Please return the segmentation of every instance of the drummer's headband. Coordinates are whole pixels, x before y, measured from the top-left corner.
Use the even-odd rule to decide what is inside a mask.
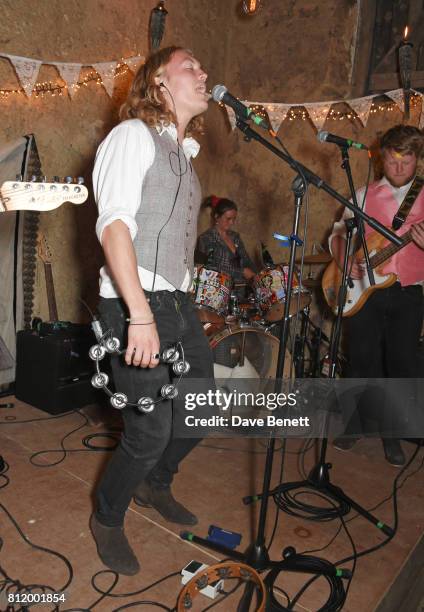
[[[212,209],[215,209],[219,203],[219,202],[223,199],[214,195],[211,195],[210,199],[211,201],[211,205]]]

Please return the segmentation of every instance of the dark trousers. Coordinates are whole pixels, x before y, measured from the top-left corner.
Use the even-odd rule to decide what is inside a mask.
[[[119,526],[123,524],[125,513],[136,488],[145,479],[154,487],[165,488],[169,487],[181,461],[200,440],[173,437],[173,422],[186,416],[183,398],[179,396],[174,400],[161,401],[151,413],[140,413],[136,408],[128,407],[122,410],[124,429],[120,443],[110,461],[102,478],[96,493],[97,503],[96,516],[101,523],[111,526]],[[189,296],[181,292],[158,291],[153,293],[146,292],[157,326],[162,350],[178,342],[182,342],[185,358],[192,367],[184,379],[193,378],[201,380],[204,391],[213,387],[213,363],[211,350]],[[115,389],[126,394],[130,402],[136,403],[140,397],[159,398],[161,386],[176,379],[169,365],[162,363],[154,369],[145,369],[126,365],[123,356],[113,356],[111,362]],[[122,348],[126,346],[127,324],[125,320],[128,315],[122,299],[101,299],[98,309],[105,329],[113,329],[113,335],[120,339]],[[190,385],[188,380],[184,386]]]
[[[418,370],[418,346],[423,320],[423,292],[421,286],[414,285],[403,287],[398,282],[385,289],[380,289],[373,293],[358,313],[347,319],[348,349],[349,365],[348,374],[349,378],[383,379],[417,378],[424,374]],[[398,423],[400,406],[396,406],[390,400],[390,382],[375,385],[370,380],[369,387],[358,399],[357,410],[352,416],[346,429],[346,435],[369,431],[368,421],[376,422],[379,433],[390,433]]]

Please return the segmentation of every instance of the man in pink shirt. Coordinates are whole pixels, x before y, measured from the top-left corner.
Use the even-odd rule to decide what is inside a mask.
[[[349,370],[348,375],[352,378],[405,378],[421,376],[417,369],[417,348],[423,321],[424,247],[424,188],[422,188],[400,228],[395,231],[400,237],[409,232],[411,240],[387,261],[381,270],[385,274],[390,272],[396,274],[398,280],[388,288],[375,290],[356,314],[347,318]],[[412,185],[417,172],[417,165],[424,150],[424,136],[420,130],[411,126],[398,125],[387,131],[382,137],[380,143],[384,175],[382,179],[370,185],[367,191],[364,209],[368,214],[393,230],[393,220]],[[385,414],[383,406],[376,405],[381,395],[368,393],[362,397],[357,410],[349,422],[344,436],[335,440],[334,445],[341,450],[349,450],[355,443],[362,425],[370,413],[377,414],[380,430],[390,430],[391,415]],[[345,220],[353,214],[347,209],[341,220],[335,224],[330,239],[330,249],[336,261],[342,266],[345,248]],[[399,440],[383,436],[383,445],[386,458],[393,466],[404,465],[405,459]],[[349,267],[351,279],[360,279],[367,273],[362,259],[354,258]],[[362,203],[365,192],[364,187],[357,192],[358,204]],[[368,239],[373,230],[366,226],[365,233]]]

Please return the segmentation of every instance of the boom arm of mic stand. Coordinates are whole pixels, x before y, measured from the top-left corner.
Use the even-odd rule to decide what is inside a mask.
[[[297,173],[302,172],[308,182],[312,184],[319,189],[323,189],[327,193],[362,219],[371,227],[391,242],[397,246],[403,245],[402,239],[392,232],[379,222],[365,213],[360,209],[356,209],[352,203],[342,196],[329,185],[320,177],[296,160],[279,149],[269,142],[253,129],[243,120],[237,117],[236,125],[246,136],[248,140],[253,139],[261,143],[272,152],[283,160]]]

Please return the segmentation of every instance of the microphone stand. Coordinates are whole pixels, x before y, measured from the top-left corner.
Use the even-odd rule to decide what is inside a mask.
[[[339,577],[350,578],[350,571],[333,567],[317,569],[314,558],[297,554],[293,547],[287,547],[283,552],[283,560],[271,561],[265,542],[265,530],[269,496],[278,493],[278,487],[272,491],[270,487],[275,446],[275,439],[271,433],[268,439],[262,491],[260,495],[244,498],[243,503],[248,504],[259,499],[261,503],[256,539],[247,549],[245,554],[185,531],[180,534],[182,539],[197,543],[207,548],[223,554],[227,557],[247,564],[259,571],[271,569],[277,574],[281,571],[299,571],[312,574],[326,574],[336,580],[341,580]],[[392,242],[400,246],[403,241],[375,219],[369,216],[339,194],[317,175],[282,151],[249,127],[239,116],[236,125],[245,135],[246,141],[256,140],[286,162],[296,171],[297,175],[292,184],[295,202],[295,209],[292,233],[290,237],[291,246],[285,306],[282,326],[280,332],[280,340],[276,371],[276,377],[274,389],[276,393],[280,393],[289,330],[290,306],[297,245],[301,243],[297,235],[303,198],[308,182],[326,192],[349,209]],[[239,612],[248,612],[253,594],[252,589],[248,587],[240,603]],[[286,610],[277,603],[272,595],[272,584],[269,585],[271,604],[270,611]],[[346,249],[344,269],[347,277],[347,251]],[[336,344],[333,340],[332,354],[337,355]],[[339,309],[341,318],[342,309]]]
[[[337,313],[332,332],[329,352],[330,360],[330,369],[329,378],[334,380],[336,376],[336,370],[337,358],[341,334],[343,311],[345,306],[350,279],[348,267],[354,228],[356,227],[360,235],[365,256],[370,284],[376,284],[370,263],[368,250],[365,239],[363,220],[357,213],[361,210],[358,205],[351,172],[347,147],[341,145],[342,161],[342,168],[346,171],[353,202],[355,207],[354,217],[346,220],[346,246],[344,256],[342,278],[338,294],[337,305]],[[347,496],[341,488],[334,485],[330,482],[329,469],[333,466],[325,460],[328,443],[326,435],[328,430],[329,412],[327,411],[323,427],[325,436],[322,440],[318,463],[312,468],[306,481],[298,482],[298,488],[307,487],[317,488],[321,492],[325,493],[340,503],[340,512],[347,514],[352,507],[359,514],[383,531],[387,536],[393,536],[393,530],[366,510],[351,498]]]
[[[363,221],[360,217],[357,216],[357,212],[355,209],[354,214],[356,221],[358,235],[361,239],[361,243],[365,258],[368,277],[370,285],[375,285],[375,280],[373,271],[370,263],[369,252],[365,238],[365,231]],[[346,172],[353,203],[356,209],[360,208],[358,204],[351,170],[348,147],[339,145],[340,150],[342,157],[342,162],[341,167]]]

